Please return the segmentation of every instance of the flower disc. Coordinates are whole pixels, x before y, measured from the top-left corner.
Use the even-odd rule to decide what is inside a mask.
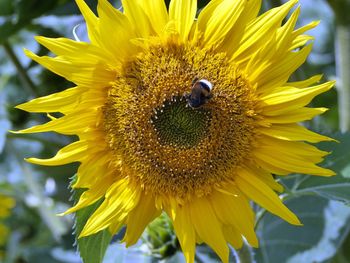
[[[115,155],[120,158],[130,170],[130,174],[147,191],[157,194],[173,195],[180,198],[187,196],[208,194],[214,186],[233,178],[235,166],[239,165],[248,155],[253,143],[255,130],[254,107],[256,103],[253,90],[249,83],[233,64],[228,61],[224,53],[217,53],[212,50],[204,50],[193,46],[180,44],[171,41],[158,45],[152,45],[124,65],[123,74],[119,75],[110,90],[104,110],[104,123],[108,143]],[[191,92],[192,83],[195,78],[206,79],[214,85],[213,97],[200,108],[190,108],[184,95]]]

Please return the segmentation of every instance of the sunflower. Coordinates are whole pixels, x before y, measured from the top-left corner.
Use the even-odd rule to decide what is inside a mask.
[[[73,162],[81,162],[73,188],[86,188],[79,202],[64,213],[71,213],[88,206],[103,198],[103,202],[87,221],[79,237],[91,235],[105,229],[113,234],[126,225],[124,240],[127,246],[135,244],[147,225],[165,211],[172,222],[187,262],[193,262],[196,243],[205,242],[216,252],[223,262],[228,262],[229,244],[240,249],[244,237],[253,248],[259,245],[254,229],[254,214],[250,205],[250,199],[289,223],[300,226],[298,218],[283,204],[276,192],[282,192],[283,188],[274,178],[272,174],[302,173],[321,176],[332,176],[333,171],[317,166],[327,153],[310,144],[331,139],[308,130],[298,123],[322,114],[327,109],[305,107],[315,96],[330,89],[335,82],[319,84],[320,74],[299,82],[289,82],[290,75],[305,61],[312,48],[312,37],[304,34],[307,30],[314,28],[319,22],[313,22],[295,29],[300,9],[296,0],[292,0],[259,16],[261,0],[212,0],[197,16],[197,0],[171,0],[168,10],[163,0],[122,0],[123,11],[116,9],[105,0],[98,0],[97,17],[83,0],[76,1],[86,21],[89,43],[62,38],[36,37],[37,41],[58,56],[38,56],[26,50],[26,54],[41,65],[75,83],[75,87],[19,105],[17,108],[31,112],[61,112],[63,116],[20,132],[31,133],[52,131],[68,135],[77,135],[80,139],[64,147],[51,159],[28,158],[29,162],[41,165],[60,165]],[[194,107],[193,101],[200,102]]]
[[[9,231],[8,227],[2,222],[5,219],[10,215],[10,210],[15,204],[15,202],[13,198],[0,194],[0,247],[2,247],[6,242]],[[3,254],[0,248],[0,260]]]

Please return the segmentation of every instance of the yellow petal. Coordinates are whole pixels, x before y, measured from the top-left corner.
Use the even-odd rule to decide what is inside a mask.
[[[293,31],[291,35],[292,39],[293,39],[292,43],[289,48],[290,51],[294,50],[304,45],[309,41],[314,39],[314,37],[306,35],[301,35],[305,32],[316,27],[319,23],[319,21],[314,21],[310,23]]]
[[[327,91],[333,87],[336,81],[330,81],[316,86],[304,88],[284,87],[278,92],[274,92],[265,95],[260,98],[266,106],[266,107],[281,104],[287,104],[291,103],[297,107],[301,107],[306,105],[316,96]],[[269,108],[265,110],[269,111]]]
[[[59,214],[61,216],[69,214],[77,211],[90,205],[94,203],[100,199],[104,196],[105,192],[108,188],[109,187],[106,188],[102,186],[91,189],[89,189],[84,192],[80,197],[78,203],[63,213]]]
[[[311,85],[316,83],[320,81],[323,76],[324,75],[320,74],[311,77],[305,80],[294,82],[288,82],[287,81],[286,86],[291,86],[297,88],[305,88],[311,86]]]
[[[209,202],[206,198],[195,198],[191,202],[190,207],[190,211],[191,219],[197,234],[203,242],[207,243],[219,256],[223,262],[228,262],[228,258],[229,254],[228,246],[222,232],[222,228]]]
[[[232,226],[240,232],[247,240],[252,246],[257,247],[258,245],[258,241],[256,235],[254,231],[254,214],[250,206],[247,198],[243,196],[241,192],[236,190],[240,194],[233,195],[229,195],[216,191],[212,195],[210,199],[211,203],[216,215],[224,225]]]
[[[84,57],[85,60],[89,59],[97,61],[102,60],[108,63],[109,57],[103,52],[102,52],[100,48],[92,45],[88,43],[75,41],[67,38],[51,38],[39,36],[34,37],[37,41],[37,42],[44,46],[55,54],[70,57],[73,59],[82,59]],[[84,53],[83,57],[78,54],[81,54]]]
[[[297,0],[292,0],[294,1],[289,1],[280,7],[274,8],[265,13],[254,20],[248,25],[246,30],[244,36],[241,41],[239,47],[233,55],[232,60],[237,61],[245,61],[249,59],[258,49],[266,43],[266,38],[270,38],[271,32],[275,31],[277,27],[279,27],[282,21],[291,9],[297,2]]]
[[[80,140],[66,146],[59,150],[55,156],[51,158],[47,159],[46,159],[29,158],[25,160],[31,163],[42,165],[52,166],[61,165],[74,162],[80,161],[85,158],[87,153],[88,147],[88,143],[89,142]]]
[[[0,197],[0,207],[3,208],[10,209],[14,207],[16,203],[15,199],[11,198],[13,197],[5,196],[1,194]]]
[[[175,218],[172,218],[174,229],[178,238],[187,263],[193,263],[194,261],[195,252],[196,236],[194,228],[193,223],[190,217],[190,212],[187,206],[178,206],[174,209],[176,210],[176,214]],[[170,217],[171,214],[168,213]]]
[[[184,41],[186,41],[190,32],[196,15],[197,9],[197,1],[195,0],[171,0],[169,8],[169,20],[175,22],[175,24],[177,31],[180,35],[181,39]]]
[[[261,136],[261,144],[259,148],[260,150],[264,150],[266,153],[272,151],[278,152],[282,155],[286,154],[292,156],[297,159],[305,160],[309,160],[310,162],[317,163],[321,162],[323,160],[322,156],[323,157],[330,153],[322,151],[311,145],[303,142],[288,141],[276,139],[268,136]]]
[[[297,29],[293,32],[293,35],[298,36],[296,35],[300,35],[307,31],[316,27],[320,22],[321,21],[312,21],[312,22]]]
[[[32,59],[51,71],[75,83],[79,86],[86,87],[95,87],[93,88],[108,86],[110,82],[115,79],[115,72],[111,71],[108,66],[101,61],[97,61],[93,59],[86,58],[86,60],[82,59],[77,59],[73,62],[68,60],[64,57],[60,56],[53,58],[45,56],[40,57],[29,51],[25,49],[25,54]]]
[[[276,48],[275,52],[276,52],[275,56],[278,56],[282,54],[286,51],[290,49],[289,48],[293,39],[293,37],[292,33],[297,22],[298,17],[300,13],[300,6],[298,6],[284,25],[277,30],[277,39]]]
[[[135,27],[135,32],[137,33],[138,37],[149,37],[152,33],[152,29],[153,29],[150,23],[149,18],[146,14],[145,11],[140,3],[140,1],[134,0],[122,0],[122,2],[124,13],[129,20]]]
[[[224,234],[225,238],[235,249],[239,249],[241,248],[243,244],[243,240],[242,237],[238,231],[234,228],[230,226],[223,226],[223,230],[222,230]]]
[[[81,95],[84,91],[84,89],[77,87],[71,88],[63,91],[46,96],[34,99],[30,101],[16,106],[16,108],[30,112],[59,112],[64,113],[71,110],[76,107],[77,104]]]
[[[290,158],[286,155],[281,156],[280,152],[275,154],[274,150],[269,152],[256,150],[254,154],[257,158],[276,167],[280,167],[280,168],[290,172],[291,173],[293,172],[298,173],[315,175],[324,176],[331,176],[336,174],[332,171],[325,168],[319,167],[309,161],[305,160],[305,161],[294,158]]]
[[[91,65],[109,65],[104,67],[106,68],[100,70],[105,70],[109,68],[118,68],[120,65],[119,61],[117,62],[110,59],[111,54],[108,50],[104,50],[98,46],[83,42],[80,42],[65,38],[50,38],[39,36],[35,37],[36,41],[44,46],[55,54],[74,64]]]
[[[213,14],[216,9],[224,0],[212,0],[202,9],[198,16],[197,24],[197,28],[199,31],[200,32],[204,33],[206,30],[207,25],[213,15]]]
[[[290,141],[306,141],[310,142],[315,143],[322,141],[334,141],[334,139],[321,135],[311,131],[300,125],[295,123],[292,123],[288,124],[274,124],[271,126],[267,128],[263,127],[259,129],[260,132],[264,134],[278,139]]]
[[[266,209],[270,212],[282,218],[286,221],[292,224],[297,225],[301,225],[301,224],[297,217],[285,206],[277,195],[253,173],[242,169],[238,174],[238,175],[235,179],[235,181],[242,192],[244,193],[251,199]]]
[[[297,149],[298,149],[296,145],[295,147],[296,147],[293,152],[289,152],[287,151],[289,150],[284,147],[278,146],[261,146],[258,150],[266,154],[268,154],[273,150],[276,152],[273,154],[279,154],[285,158],[287,158],[300,162],[304,162],[302,163],[308,162],[312,163],[312,167],[315,164],[317,164],[323,161],[325,159],[322,157],[324,154],[323,152],[322,154],[315,151],[315,155],[311,155],[312,153],[311,151],[306,153],[301,151],[300,149],[300,153],[296,153]],[[299,142],[291,142],[294,143],[301,143]],[[286,151],[281,151],[284,149]]]
[[[112,221],[108,228],[109,232],[113,235],[117,234],[121,229],[122,226],[125,225],[125,218],[124,218],[119,221]]]
[[[323,157],[329,154],[328,152],[319,150],[319,149],[312,145],[302,142],[289,141],[281,140],[266,136],[263,135],[264,141],[259,148],[262,151],[269,152],[273,149],[278,152],[282,155],[284,154],[297,159],[303,160],[307,160],[313,163],[318,163],[323,161]]]
[[[96,112],[94,115],[94,111],[89,112],[85,111],[77,111],[69,115],[64,116],[60,118],[55,119],[43,124],[35,126],[23,130],[12,132],[14,133],[23,134],[30,133],[34,133],[54,131],[60,133],[68,135],[73,135],[86,130],[91,126],[96,126]],[[79,119],[79,122],[76,121]]]
[[[141,193],[140,200],[133,210],[130,211],[126,220],[127,227],[123,242],[126,242],[127,247],[132,245],[136,243],[140,237],[147,225],[162,213],[157,208],[156,210],[154,197],[149,194]]]
[[[166,25],[167,24],[169,19],[166,7],[165,2],[164,0],[148,0],[146,1],[139,1],[139,5],[141,5],[147,15],[150,22],[155,32],[160,36],[164,33]]]
[[[101,43],[105,50],[109,52],[115,61],[121,61],[125,58],[132,54],[134,50],[132,45],[130,45],[130,39],[137,37],[134,26],[130,22],[128,18],[122,13],[118,10],[113,7],[107,0],[99,0],[97,8],[100,19],[99,27]]]
[[[262,67],[251,75],[250,78],[253,83],[258,83],[258,93],[268,93],[272,88],[280,86],[286,83],[292,73],[303,64],[310,53],[312,49],[312,44],[310,44],[295,52],[290,52],[285,56],[281,58],[278,58],[278,61],[274,60],[273,63],[267,63]],[[260,57],[263,63],[264,58],[265,57],[261,56]]]
[[[244,11],[247,1],[228,0],[224,0],[217,5],[217,0],[211,5],[209,4],[207,12],[205,9],[200,13],[204,13],[203,15],[199,15],[198,22],[198,29],[204,33],[204,37],[203,41],[208,45],[214,45],[221,42],[227,34],[234,26],[237,22]],[[210,18],[205,16],[210,12]],[[215,5],[215,10],[211,11],[210,9],[214,7]]]
[[[129,181],[126,179],[121,179],[112,185],[107,191],[107,193],[103,202],[88,220],[81,233],[79,238],[93,234],[107,228],[111,225],[113,221],[116,222],[124,221],[129,212],[133,209],[138,202],[139,201],[140,191],[129,184]]]
[[[277,182],[275,180],[269,171],[268,173],[267,171],[257,167],[251,166],[250,168],[251,172],[258,176],[264,183],[272,189],[279,192],[283,192],[283,186],[281,185]]]
[[[263,159],[259,158],[255,158],[255,160],[254,160],[258,167],[260,167],[265,170],[277,175],[287,175],[291,173],[290,171],[282,168],[278,166],[275,166],[268,162],[265,162]]]
[[[313,36],[305,35],[300,35],[302,36],[297,36],[293,41],[291,45],[288,47],[288,51],[294,51],[299,48],[306,45],[309,42],[314,40],[315,38]]]
[[[246,2],[245,7],[243,12],[239,19],[231,29],[226,35],[225,38],[220,46],[220,50],[226,52],[227,56],[230,57],[239,49],[241,42],[242,38],[244,37],[246,28],[257,16],[261,7],[262,0],[250,0]]]
[[[87,29],[89,38],[92,43],[99,43],[100,39],[99,41],[98,23],[98,19],[90,9],[84,0],[75,0],[85,20],[87,25]]]
[[[85,159],[83,163],[79,167],[77,173],[77,179],[75,183],[70,187],[75,188],[91,188],[95,185],[99,185],[101,181],[107,181],[108,176],[106,175],[110,172],[109,163],[112,158],[113,158],[110,152],[104,151],[96,152],[89,158]],[[113,172],[116,178],[118,174],[118,171]]]
[[[297,109],[290,111],[286,111],[282,114],[279,112],[264,112],[265,116],[265,120],[271,123],[294,123],[303,121],[310,120],[316,116],[321,114],[327,111],[329,109],[325,108],[308,108],[304,107],[304,108]],[[273,114],[277,116],[267,116]]]

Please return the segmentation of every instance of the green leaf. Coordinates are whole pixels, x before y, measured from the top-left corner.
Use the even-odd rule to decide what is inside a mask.
[[[11,0],[1,0],[0,3],[0,16],[4,16],[11,15],[13,12],[13,2],[15,1]]]
[[[15,34],[18,31],[27,25],[31,23],[30,22],[24,21],[19,21],[16,23],[12,21],[8,20],[9,21],[6,21],[0,25],[0,44],[5,43],[3,42],[7,41],[10,36]]]
[[[208,0],[201,0],[203,1],[198,1],[197,4],[197,8],[200,10],[204,8],[210,1]]]
[[[350,179],[345,178],[338,174],[331,178],[307,177],[299,186],[297,191],[295,191],[295,195],[307,194],[308,193],[313,193],[326,198],[329,199],[341,201],[348,204],[350,201]]]
[[[349,232],[350,212],[349,207],[340,202],[325,199],[320,197],[307,196],[291,199],[285,203],[299,218],[304,226],[293,226],[270,214],[266,214],[264,218],[261,220],[257,230],[260,242],[260,248],[255,250],[255,255],[257,262],[261,263],[280,262],[294,263],[305,262],[323,262],[333,257]]]
[[[295,193],[297,195],[301,194],[310,193],[316,194],[324,197],[330,199],[341,201],[346,203],[350,203],[350,150],[349,152],[350,144],[350,134],[349,133],[345,134],[341,134],[334,136],[340,143],[329,142],[320,144],[320,148],[327,151],[332,152],[325,160],[325,166],[330,169],[336,172],[338,175],[331,177],[326,177],[308,176],[303,178],[297,189]]]
[[[44,1],[38,0],[21,0],[16,4],[15,9],[20,21],[29,21],[34,18],[38,17],[55,8],[55,7],[58,3],[58,0],[48,0]]]
[[[58,5],[58,0],[48,0],[44,1],[38,0],[19,0],[12,3],[13,4],[8,6],[7,10],[3,11],[9,13],[10,11],[9,17],[5,17],[3,22],[0,26],[0,43],[3,43],[8,40],[9,37],[13,35],[21,29],[31,25],[31,20],[35,18],[39,17],[54,9]],[[15,20],[11,17],[15,15],[16,16]],[[0,4],[0,7],[7,4],[3,3],[5,4]]]
[[[65,0],[61,0],[60,5],[51,12],[51,15],[60,16],[74,15],[77,14],[77,15],[81,15],[81,13],[75,1]],[[97,1],[95,0],[85,0],[85,2],[90,8],[95,14],[96,12],[96,5]],[[116,4],[113,6],[120,7],[121,3],[120,2]]]
[[[85,237],[79,238],[77,242],[80,255],[84,263],[102,263],[103,259],[109,244],[112,238],[112,234],[106,229],[95,234]],[[104,199],[100,199],[100,200],[89,206],[80,210],[76,214],[76,221],[75,230],[76,237],[78,237],[85,225],[87,221],[94,212],[100,205]],[[84,189],[80,189],[75,193],[75,197],[79,197],[84,191]],[[76,202],[79,198],[75,198]]]
[[[319,148],[326,151],[331,152],[331,154],[327,156],[325,163],[326,166],[333,170],[338,174],[345,178],[350,178],[350,150],[349,152],[350,144],[350,133],[348,132],[346,133],[338,133],[331,137],[339,141],[339,143],[329,142],[325,142],[318,144]]]
[[[334,258],[333,258],[331,262],[334,263],[348,263],[350,258],[350,249],[349,251],[350,243],[350,236],[348,233],[348,235],[344,241],[342,246],[338,251]]]

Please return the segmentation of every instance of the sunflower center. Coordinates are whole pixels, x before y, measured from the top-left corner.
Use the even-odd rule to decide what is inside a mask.
[[[215,52],[215,50],[180,44],[175,41],[169,41],[149,45],[141,52],[125,63],[123,70],[109,89],[107,100],[103,110],[103,123],[107,140],[122,175],[133,179],[144,189],[158,195],[171,195],[180,198],[187,198],[194,194],[198,196],[207,194],[217,185],[234,180],[234,169],[248,161],[255,137],[256,115],[254,109],[256,102],[255,92],[239,69],[227,59],[226,54]],[[199,108],[190,108],[184,95],[191,92],[193,78],[206,79],[213,84],[212,98]]]
[[[176,97],[166,102],[159,108],[155,109],[154,115],[151,118],[155,130],[162,145],[172,145],[176,147],[190,148],[199,144],[202,139],[208,132],[210,121],[210,110],[202,108],[198,109],[194,109],[188,106],[188,103],[184,97]]]

